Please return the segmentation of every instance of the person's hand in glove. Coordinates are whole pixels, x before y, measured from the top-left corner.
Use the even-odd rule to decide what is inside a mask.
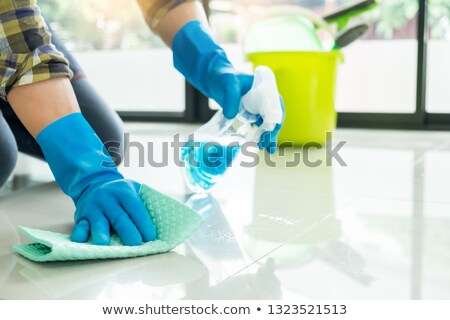
[[[172,45],[174,65],[178,71],[182,73],[188,81],[205,95],[213,99],[222,107],[224,116],[229,119],[235,118],[239,110],[241,97],[250,90],[254,76],[237,72],[228,59],[224,51],[212,38],[212,37],[200,20],[191,20],[182,27],[175,35],[173,39]],[[271,132],[265,132],[261,137],[259,144],[260,149],[266,149],[269,153],[274,153],[276,149],[277,137],[281,127],[281,123]]]
[[[86,242],[90,236],[94,245],[108,245],[110,241],[110,228],[115,230],[125,245],[139,245],[143,242],[154,240],[156,235],[155,228],[138,194],[141,185],[136,182],[125,179],[118,171],[112,159],[104,148],[101,141],[81,113],[72,113],[52,123],[46,127],[38,134],[36,139],[42,149],[46,159],[61,189],[72,198],[76,207],[75,216],[76,224],[72,233],[72,240],[76,242]]]
[[[110,241],[110,229],[114,230],[125,245],[138,245],[144,242],[154,240],[156,236],[155,228],[145,207],[139,196],[140,185],[136,182],[125,179],[118,171],[112,158],[97,135],[81,113],[69,79],[62,77],[55,78],[12,88],[8,95],[8,100],[21,121],[39,144],[56,180],[62,191],[71,197],[75,205],[75,226],[72,233],[72,240],[78,242],[86,242],[90,236],[93,245],[108,245]]]

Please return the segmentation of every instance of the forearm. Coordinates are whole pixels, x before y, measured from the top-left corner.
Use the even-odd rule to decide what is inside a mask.
[[[10,90],[7,97],[13,109],[21,121],[30,133],[35,137],[48,125],[61,118],[72,113],[80,112],[78,104],[69,79],[65,77],[60,77],[31,84],[15,87]]]
[[[168,12],[160,21],[156,30],[160,37],[165,42],[167,46],[171,47],[173,39],[178,30],[180,30],[184,25],[190,21],[194,20],[198,20],[202,22],[206,25],[207,24],[207,20],[205,12],[201,3],[197,1],[192,2],[186,2],[177,6],[173,9]]]

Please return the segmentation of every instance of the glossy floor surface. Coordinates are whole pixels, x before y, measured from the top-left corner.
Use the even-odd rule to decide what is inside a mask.
[[[291,298],[332,299],[449,299],[450,292],[450,132],[424,132],[357,130],[337,130],[332,145],[347,141],[337,154],[342,158],[341,163],[334,158],[331,167],[327,162],[327,150],[309,150],[308,155],[300,149],[288,149],[272,157],[272,162],[261,160],[257,167],[249,168],[234,166],[209,196],[190,195],[182,181],[182,175],[173,160],[173,152],[169,145],[169,165],[161,168],[149,165],[147,154],[139,154],[139,147],[132,147],[125,166],[120,169],[127,177],[146,183],[194,207],[206,220],[203,226],[186,242],[167,254],[121,260],[45,263],[34,263],[12,253],[11,245],[28,242],[16,229],[21,225],[69,233],[72,226],[73,204],[52,182],[40,185],[0,197],[0,298],[15,299],[283,299]],[[130,140],[143,143],[153,142],[154,161],[162,160],[163,141],[171,141],[174,133],[188,134],[194,127],[151,125],[133,125]],[[44,164],[36,164],[29,168],[39,168],[35,175],[41,177],[50,174]]]

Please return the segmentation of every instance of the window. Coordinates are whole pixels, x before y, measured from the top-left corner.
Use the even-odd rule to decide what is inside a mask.
[[[428,29],[427,31],[429,38],[427,45],[427,81],[426,110],[431,113],[450,113],[450,90],[449,90],[450,76],[450,2],[443,0],[434,0],[428,2]]]
[[[444,85],[449,82],[449,73],[442,70],[450,70],[447,57],[450,49],[449,36],[449,2],[442,0],[377,0],[378,7],[358,18],[353,18],[351,23],[368,22],[371,28],[362,39],[343,49],[346,61],[340,66],[337,79],[336,108],[338,112],[338,125],[346,127],[420,128],[426,127],[447,128],[450,124],[450,118],[442,115],[450,112],[448,91]],[[248,13],[250,7],[259,7],[266,11],[280,4],[288,4],[307,8],[322,16],[341,8],[359,2],[359,0],[282,0],[278,1],[248,0],[233,1],[221,0],[210,0],[209,5],[212,28],[223,45],[227,47],[232,57],[238,57],[239,46],[231,47],[237,43],[242,43],[246,28],[245,21],[253,17]],[[429,33],[425,32],[425,21],[428,17]],[[427,46],[428,34],[430,35],[427,60]],[[245,60],[245,56],[241,54],[241,65]],[[428,112],[441,112],[432,114]]]
[[[345,61],[340,67],[338,75],[337,85],[336,110],[342,112],[404,113],[414,113],[416,108],[417,46],[417,20],[418,2],[414,0],[401,0],[393,1],[379,0],[379,6],[361,18],[370,24],[370,29],[362,39],[343,49]]]
[[[416,72],[417,60],[417,42],[416,37],[418,3],[414,0],[387,1],[379,0],[380,5],[372,11],[365,14],[360,18],[353,19],[349,25],[364,21],[369,23],[371,28],[364,38],[344,49],[345,61],[339,68],[337,84],[336,109],[341,112],[357,112],[414,113],[415,109]],[[248,20],[253,19],[255,14],[268,14],[280,5],[280,1],[241,1],[235,2],[220,0],[212,0],[209,5],[211,14],[210,19],[213,29],[219,40],[228,50],[229,55],[242,70],[246,70],[245,59],[241,47],[247,28]],[[283,1],[283,4],[299,5],[313,11],[321,17],[348,5],[355,4],[355,0],[322,0],[294,1]]]

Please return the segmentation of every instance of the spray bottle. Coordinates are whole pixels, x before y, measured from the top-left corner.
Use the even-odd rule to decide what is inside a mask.
[[[193,192],[200,193],[208,192],[218,182],[240,151],[243,144],[249,142],[257,143],[265,131],[272,131],[277,124],[281,124],[283,116],[281,104],[274,74],[267,66],[258,66],[255,70],[254,78],[252,86],[248,93],[241,98],[240,109],[236,117],[230,120],[225,118],[221,109],[204,125],[194,132],[187,143],[183,147],[181,152],[182,170],[186,183]],[[253,124],[261,118],[263,120],[260,126]]]

